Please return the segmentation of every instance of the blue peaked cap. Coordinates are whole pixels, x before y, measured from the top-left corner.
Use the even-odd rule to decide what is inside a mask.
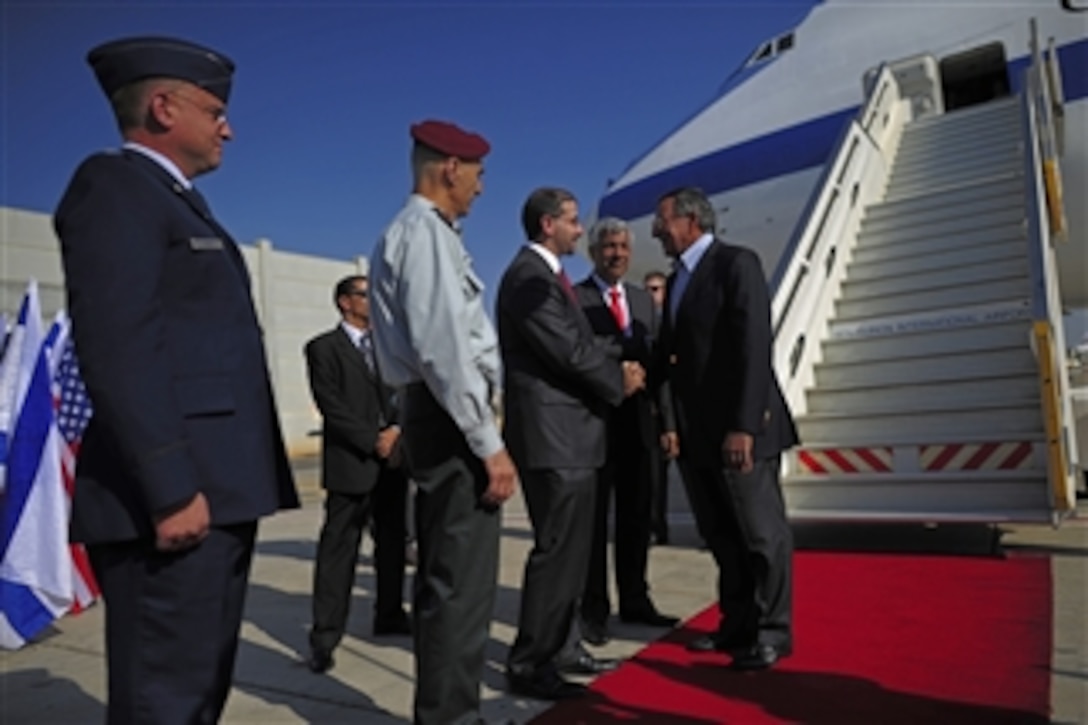
[[[97,46],[88,53],[87,59],[107,97],[111,97],[118,89],[136,81],[155,77],[180,78],[204,89],[226,103],[230,93],[232,76],[235,66],[232,60],[217,51],[177,38],[148,36],[119,39]]]

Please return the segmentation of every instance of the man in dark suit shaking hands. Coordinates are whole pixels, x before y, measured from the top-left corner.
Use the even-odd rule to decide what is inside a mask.
[[[364,525],[371,518],[375,534],[375,570],[376,590],[373,624],[374,635],[411,634],[409,618],[402,608],[405,560],[407,482],[399,466],[399,425],[393,390],[384,384],[375,363],[369,320],[368,278],[356,275],[343,278],[336,286],[333,300],[342,317],[339,326],[312,339],[305,348],[310,387],[322,417],[322,485],[326,489],[325,518],[319,539],[314,575],[310,668],[320,674],[333,666],[332,652],[343,636],[348,615],[359,546]]]
[[[779,387],[772,365],[773,338],[769,296],[759,258],[750,250],[715,239],[716,218],[712,205],[700,189],[686,188],[666,193],[658,203],[652,231],[676,265],[668,287],[660,359],[668,374],[679,436],[679,455],[697,525],[719,567],[719,604],[723,618],[715,635],[692,642],[691,649],[728,651],[735,669],[765,669],[792,652],[791,599],[792,540],[779,481],[780,453],[798,442],[795,426]]]
[[[219,52],[174,38],[142,37],[115,41],[93,49],[87,58],[111,104],[125,143],[120,151],[91,155],[76,171],[55,214],[75,343],[94,413],[83,438],[73,502],[72,536],[86,545],[105,599],[108,676],[107,723],[217,723],[230,688],[258,518],[298,504],[275,409],[261,333],[250,294],[248,271],[237,246],[192,185],[192,179],[220,166],[223,144],[233,136],[225,115],[234,64]]]
[[[607,413],[607,459],[598,473],[593,537],[587,582],[581,604],[582,638],[593,644],[604,644],[608,639],[607,619],[610,613],[607,572],[608,511],[614,493],[615,507],[615,574],[619,598],[619,614],[622,621],[660,627],[672,627],[679,619],[659,613],[650,598],[646,577],[654,476],[661,452],[650,393],[641,390]],[[596,335],[619,346],[623,357],[649,368],[653,349],[657,342],[659,319],[651,297],[644,289],[623,282],[631,259],[632,233],[626,223],[616,217],[601,218],[590,231],[589,252],[595,266],[592,274],[576,286],[577,296]]]
[[[543,188],[533,192],[523,206],[522,222],[529,243],[519,251],[501,279],[497,301],[498,333],[504,369],[505,441],[518,468],[534,533],[534,545],[526,563],[521,598],[518,635],[508,657],[507,677],[513,692],[540,699],[559,699],[581,695],[585,688],[561,678],[553,661],[566,641],[585,581],[593,521],[596,470],[605,462],[605,420],[609,406],[615,406],[644,386],[644,370],[637,362],[621,362],[619,347],[597,341],[558,259],[573,252],[582,232],[576,199],[563,189]]]

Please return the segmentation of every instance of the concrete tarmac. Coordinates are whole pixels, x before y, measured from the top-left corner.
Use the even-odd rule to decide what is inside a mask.
[[[300,660],[307,650],[312,563],[322,511],[315,460],[295,463],[303,508],[267,519],[260,528],[233,690],[222,720],[226,723],[401,723],[410,721],[413,689],[413,664],[410,637],[371,637],[372,576],[369,540],[364,544],[348,635],[335,653],[336,667],[325,676],[312,675]],[[996,546],[1050,555],[1054,584],[1054,643],[1051,667],[1052,723],[1088,723],[1088,634],[1085,607],[1088,565],[1088,507],[1057,530],[1047,526],[937,527],[797,526],[798,548],[986,553]],[[0,653],[0,724],[102,723],[106,686],[103,650],[103,606],[96,606],[81,614],[59,620],[48,634],[20,651]],[[505,690],[503,662],[515,635],[522,568],[532,540],[530,527],[520,495],[505,507],[498,593],[482,688],[483,714],[488,720],[526,722],[550,704],[509,695]],[[662,612],[688,618],[711,604],[716,573],[708,553],[702,551],[677,481],[670,486],[671,546],[651,548],[650,577],[653,598]],[[662,634],[662,630],[621,623],[611,619],[612,643],[592,651],[599,656],[628,657]]]

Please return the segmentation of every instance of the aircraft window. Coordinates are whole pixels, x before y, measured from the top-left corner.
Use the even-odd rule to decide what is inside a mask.
[[[750,67],[772,58],[790,49],[794,46],[795,39],[793,30],[774,39],[765,42],[756,49],[745,63],[745,67]]]

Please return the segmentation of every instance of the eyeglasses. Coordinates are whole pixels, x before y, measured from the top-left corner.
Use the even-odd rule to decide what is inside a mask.
[[[364,290],[353,290],[347,293],[352,296],[355,296],[363,298],[368,298],[368,291]]]
[[[181,98],[209,116],[216,124],[223,124],[227,122],[226,108],[222,106],[212,106],[206,105],[177,91],[168,91],[166,94],[174,97]]]

